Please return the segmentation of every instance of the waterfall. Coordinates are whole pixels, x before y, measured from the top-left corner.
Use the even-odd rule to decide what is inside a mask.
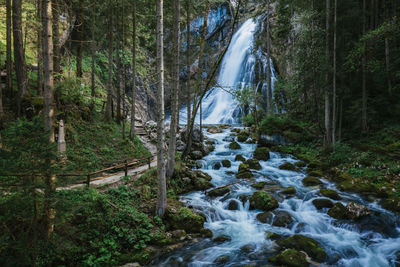
[[[243,114],[241,108],[232,93],[232,89],[243,88],[249,86],[261,89],[264,93],[267,88],[266,78],[267,62],[267,56],[260,47],[255,52],[254,45],[255,33],[259,24],[259,19],[255,20],[251,18],[244,22],[243,24],[234,35],[226,54],[224,57],[220,67],[217,84],[208,94],[203,100],[202,106],[203,110],[203,124],[214,124],[227,123],[232,124],[239,123],[240,118]],[[186,108],[181,110],[181,123],[186,123]],[[271,74],[272,86],[275,79],[275,72],[271,63]],[[261,74],[257,82],[256,71]],[[199,122],[199,113],[195,119]],[[255,63],[260,62],[260,64]]]

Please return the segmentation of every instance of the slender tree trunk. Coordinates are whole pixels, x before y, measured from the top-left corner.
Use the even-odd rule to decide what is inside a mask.
[[[11,56],[12,50],[11,38],[12,20],[12,13],[11,0],[6,0],[6,58],[7,62],[6,67],[7,74],[6,87],[8,93],[11,98],[13,95],[12,73],[13,64],[12,61],[12,54]]]
[[[123,9],[122,16],[122,136],[125,141],[125,120],[126,114],[125,110],[126,88],[126,73],[125,54],[125,17],[124,13],[125,7],[125,3],[123,0],[122,5],[122,11]]]
[[[337,35],[337,0],[334,0],[334,42],[333,47],[334,45],[333,52],[333,86],[332,107],[332,143],[334,147],[336,140],[336,120],[337,116],[336,111],[336,89],[337,78],[336,80],[337,64]]]
[[[76,68],[76,76],[80,78],[82,77],[83,73],[82,67],[83,49],[83,25],[84,21],[83,12],[83,1],[79,1],[79,8],[77,16],[77,37],[78,41],[77,46]]]
[[[135,133],[136,101],[135,97],[136,89],[136,0],[134,0],[133,3],[132,24],[132,30],[133,28],[132,35],[132,86],[131,101],[132,99],[131,106],[131,120],[130,139],[133,140],[134,138]]]
[[[389,40],[386,36],[385,39],[385,56],[386,70],[386,74],[388,90],[389,96],[392,96],[392,84],[391,80],[390,63],[390,51]]]
[[[367,98],[366,77],[366,55],[365,53],[366,45],[364,41],[364,48],[362,62],[362,115],[361,122],[362,130],[367,130]],[[363,21],[364,19],[363,26],[363,36],[366,32],[366,18],[367,20],[366,12],[366,0],[363,0]]]
[[[121,66],[120,49],[120,45],[121,41],[119,35],[117,35],[116,42],[116,61],[117,69],[116,78],[117,82],[116,86],[117,92],[117,99],[116,116],[116,120],[118,124],[121,124]],[[117,21],[119,21],[119,17],[117,17]],[[118,29],[118,25],[117,23],[117,27]]]
[[[158,190],[156,210],[156,215],[160,217],[164,216],[166,208],[166,174],[165,165],[164,132],[164,64],[163,53],[164,47],[163,43],[164,37],[163,30],[163,0],[157,0],[157,62],[158,84],[158,108],[157,131],[157,168],[158,186]]]
[[[267,0],[267,30],[266,28],[267,36],[267,55],[268,53],[267,60],[267,113],[271,115],[273,114],[272,94],[271,77],[271,70],[270,51],[270,0]]]
[[[91,55],[91,88],[92,106],[91,108],[93,111],[94,107],[94,100],[96,92],[95,91],[95,71],[96,51],[96,44],[95,35],[96,21],[96,17],[94,9],[92,8],[91,12],[92,14],[92,23],[91,32],[92,36],[91,45],[92,52]]]
[[[339,119],[339,125],[338,140],[341,141],[342,136],[342,132],[343,116],[343,99],[341,96],[339,103],[340,101],[340,109],[339,114],[340,112]]]
[[[49,142],[54,144],[54,136],[53,121],[54,113],[53,92],[54,88],[53,71],[53,51],[52,28],[52,4],[51,0],[44,0],[43,3],[43,42],[44,68],[44,83],[45,117],[45,131],[49,133]],[[50,172],[47,174],[46,181],[46,190],[45,194],[46,198],[46,202],[45,206],[46,210],[46,238],[50,238],[50,237],[54,230],[54,224],[55,212],[54,203],[52,200],[56,187],[55,183],[56,181],[56,176]],[[53,161],[51,158],[47,160],[49,167],[52,165]]]
[[[37,76],[37,87],[38,95],[43,95],[43,73],[42,50],[42,40],[43,36],[42,21],[42,9],[43,11],[42,4],[42,0],[37,0],[37,17],[38,23],[37,42],[38,43],[37,48],[37,63],[38,67]]]
[[[21,116],[22,108],[22,102],[24,98],[27,93],[27,70],[25,61],[25,57],[23,45],[22,26],[22,0],[13,0],[13,7],[12,5],[13,13],[13,34],[14,50],[15,70],[17,79],[18,89],[17,108],[17,112],[18,116]]]
[[[3,128],[3,99],[2,84],[0,84],[0,132]],[[0,149],[2,148],[1,137],[1,133],[0,136]],[[2,70],[1,69],[0,67],[0,74]]]
[[[109,16],[109,20],[108,39],[108,75],[107,92],[106,113],[106,120],[109,121],[111,120],[112,112],[113,108],[112,107],[112,99],[113,83],[112,79],[113,69],[113,16],[112,11]]]
[[[325,49],[326,63],[326,67],[325,82],[326,80],[325,89],[325,147],[330,149],[331,145],[331,126],[330,117],[331,119],[330,110],[330,106],[329,85],[329,76],[330,64],[329,41],[330,33],[329,35],[330,29],[330,0],[326,0],[326,44]]]
[[[53,57],[54,59],[54,73],[56,74],[55,78],[57,79],[57,75],[61,73],[60,66],[60,53],[59,38],[60,40],[59,33],[59,23],[60,9],[59,4],[60,4],[59,0],[53,0],[53,33],[54,53]]]
[[[191,0],[186,0],[186,24],[187,22],[186,29],[186,33],[187,31],[186,38],[187,45],[186,54],[186,62],[187,76],[186,87],[187,93],[186,97],[187,105],[187,127],[190,123],[191,115],[191,92],[190,83],[191,79],[190,60],[190,44],[191,40],[190,35],[191,27],[190,22],[191,24],[190,14]],[[187,134],[190,131],[186,131]],[[185,138],[188,139],[188,137]]]
[[[174,170],[175,163],[176,141],[176,136],[179,123],[178,118],[179,108],[178,104],[179,88],[179,78],[180,68],[179,69],[180,54],[180,0],[174,0],[174,31],[173,44],[174,48],[173,67],[173,82],[174,82],[171,94],[171,100],[172,104],[171,113],[171,118],[170,133],[168,154],[167,177],[172,177]]]

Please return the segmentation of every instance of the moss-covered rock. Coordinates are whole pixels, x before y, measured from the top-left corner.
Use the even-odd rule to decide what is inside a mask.
[[[226,159],[224,160],[222,160],[222,166],[228,168],[232,167],[231,166],[231,161]]]
[[[261,170],[262,168],[258,160],[256,159],[250,159],[246,161],[245,164],[249,166],[250,169]]]
[[[201,229],[200,233],[202,237],[208,238],[212,238],[213,237],[213,233],[210,229],[206,228],[202,228],[204,229]]]
[[[320,194],[328,198],[335,200],[340,200],[342,199],[338,193],[334,190],[330,189],[321,189],[320,192]]]
[[[218,243],[222,243],[226,242],[231,241],[231,237],[226,235],[220,235],[213,239],[214,242]]]
[[[294,249],[287,249],[278,255],[274,257],[269,258],[270,261],[274,263],[282,266],[295,267],[306,267],[310,265],[307,261],[306,255],[302,252],[300,252]]]
[[[250,208],[253,209],[257,209],[265,211],[270,211],[275,209],[279,207],[278,201],[272,196],[266,192],[262,191],[257,191],[251,196],[250,201]]]
[[[302,168],[306,166],[308,164],[306,162],[302,161],[297,161],[295,164],[296,167]]]
[[[207,131],[210,133],[214,134],[218,133],[222,133],[222,129],[220,127],[214,126],[210,126]]]
[[[193,190],[206,190],[213,187],[213,185],[210,181],[203,178],[197,178],[193,180],[192,179],[193,186]]]
[[[373,193],[375,192],[374,188],[367,182],[369,181],[364,181],[360,179],[348,179],[350,180],[346,180],[340,183],[339,184],[338,186],[340,190],[345,191],[351,192],[368,194]]]
[[[304,251],[314,260],[318,262],[323,262],[326,260],[327,256],[326,252],[324,250],[317,241],[309,237],[308,237],[301,235],[294,235],[294,236],[281,240],[277,241],[277,243],[281,246],[285,248],[294,249]]]
[[[229,187],[223,187],[225,188],[220,188],[213,190],[210,191],[206,194],[211,197],[215,197],[222,196],[228,193],[230,193],[230,191]]]
[[[278,211],[277,213],[276,211],[276,216],[274,217],[273,224],[274,226],[285,227],[289,226],[293,221],[293,219],[290,214],[286,211]]]
[[[288,162],[285,163],[279,166],[279,169],[284,170],[295,171],[296,169],[296,167],[292,164]]]
[[[237,200],[231,200],[228,204],[227,208],[229,209],[227,210],[238,210],[239,208],[239,204]]]
[[[199,233],[203,227],[205,221],[205,217],[200,215],[185,207],[183,207],[176,210],[173,208],[167,210],[165,218],[165,224],[167,225],[167,229],[172,230],[182,229],[189,233]]]
[[[257,214],[256,219],[257,217],[257,220],[263,223],[271,223],[273,219],[273,214],[270,212],[265,212]]]
[[[248,139],[249,135],[250,134],[246,131],[241,131],[237,136],[237,137],[238,142],[244,142]]]
[[[334,206],[328,211],[328,215],[332,217],[332,218],[339,219],[346,219],[348,218],[346,208],[343,204],[339,202],[339,203],[334,204]]]
[[[229,145],[229,149],[233,150],[237,150],[241,149],[241,148],[240,144],[235,141],[231,142]]]
[[[400,212],[400,197],[391,197],[393,198],[383,199],[381,202],[382,207],[388,210],[395,212]]]
[[[217,257],[214,261],[215,264],[220,265],[227,263],[230,259],[230,255],[224,255]]]
[[[315,207],[319,210],[323,209],[324,208],[332,208],[334,206],[333,202],[328,199],[322,198],[320,199],[314,199],[312,202]]]
[[[268,148],[266,147],[257,147],[254,152],[254,157],[255,159],[260,160],[266,161],[270,159],[270,153]]]
[[[268,239],[273,240],[277,240],[282,238],[283,237],[279,234],[271,232],[266,232],[265,234],[265,238]]]
[[[240,161],[244,162],[247,160],[241,155],[239,154],[235,156],[235,161]]]
[[[260,190],[263,189],[267,184],[268,186],[268,182],[260,182],[258,183],[252,184],[251,186],[256,189]]]
[[[241,163],[239,166],[238,172],[236,176],[239,179],[250,179],[254,177],[254,176],[247,164]]]
[[[241,251],[247,253],[254,251],[256,247],[252,244],[248,244],[246,245],[245,245],[241,247],[240,248]]]
[[[321,170],[312,170],[314,171],[310,171],[308,174],[309,176],[318,177],[322,177],[324,176]]]
[[[318,178],[311,176],[309,176],[305,178],[302,181],[302,183],[306,186],[318,186],[323,184]]]
[[[296,190],[293,186],[289,186],[291,187],[288,187],[284,189],[279,193],[287,195],[292,195],[296,194],[297,191]]]

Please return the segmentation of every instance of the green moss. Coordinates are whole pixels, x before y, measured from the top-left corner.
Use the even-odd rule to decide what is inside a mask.
[[[254,152],[254,158],[258,160],[261,160],[266,161],[270,159],[270,156],[269,149],[265,147],[257,147]]]
[[[295,267],[306,267],[310,265],[307,261],[306,256],[305,254],[294,249],[287,249],[275,257],[273,257],[269,258],[270,261],[277,264],[284,266]]]
[[[237,178],[240,179],[250,179],[254,177],[254,175],[251,171],[248,165],[241,163],[239,166],[238,173],[236,175]]]
[[[262,167],[257,159],[250,159],[246,161],[245,164],[249,166],[250,169],[261,170],[262,168]]]
[[[276,199],[265,191],[256,191],[250,198],[250,207],[253,209],[257,209],[265,211],[270,211],[275,209],[279,207],[279,205]]]
[[[246,141],[249,137],[249,133],[245,131],[241,131],[237,136],[238,143],[239,142],[246,142]]]
[[[246,160],[243,156],[239,154],[240,155],[236,155],[235,157],[235,161],[240,161],[245,162]]]
[[[330,189],[321,189],[320,192],[323,196],[330,198],[334,200],[340,200],[341,198],[339,194],[334,190]]]
[[[318,178],[310,176],[307,177],[302,180],[302,183],[306,186],[318,186],[323,184]]]
[[[197,214],[188,208],[183,207],[176,211],[171,209],[167,212],[165,220],[166,226],[167,224],[168,229],[173,230],[184,230],[189,233],[199,233],[203,227],[205,221],[204,217]]]
[[[289,186],[291,187],[288,187],[282,190],[280,193],[287,195],[292,195],[296,194],[297,191],[296,190],[293,186]]]
[[[347,213],[347,211],[344,205],[339,202],[340,203],[336,203],[328,212],[328,215],[336,219],[346,219],[348,218]]]
[[[283,170],[287,170],[294,171],[296,170],[296,167],[292,164],[288,162],[285,163],[279,166],[279,169]]]
[[[213,190],[208,193],[208,196],[213,197],[222,196],[230,192],[230,191],[229,187],[223,187],[225,188],[221,188]]]
[[[237,150],[241,149],[241,148],[240,144],[234,141],[229,144],[229,149],[233,150]]]
[[[294,235],[294,236],[281,240],[278,241],[278,244],[283,247],[293,249],[305,251],[312,259],[318,262],[323,262],[326,260],[327,256],[326,252],[324,251],[318,242],[313,239],[312,238],[300,235]]]

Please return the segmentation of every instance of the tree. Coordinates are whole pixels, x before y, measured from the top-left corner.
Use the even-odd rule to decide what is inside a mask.
[[[77,34],[77,47],[76,68],[76,76],[80,78],[82,77],[83,73],[82,67],[83,49],[83,44],[84,24],[84,16],[83,1],[79,1],[78,9],[76,10],[77,16],[76,24]]]
[[[52,28],[52,4],[51,0],[45,0],[43,3],[43,52],[44,58],[43,62],[44,72],[44,86],[45,108],[45,132],[47,132],[49,136],[49,144],[55,143],[53,126],[54,112],[53,93],[54,89],[53,68],[53,51]],[[54,231],[54,226],[55,210],[53,206],[52,199],[56,189],[56,176],[50,171],[53,160],[51,159],[47,159],[49,170],[46,177],[46,189],[45,193],[46,199],[46,231],[45,235],[48,239]]]
[[[11,52],[12,54],[11,35],[12,24],[11,21],[11,12],[12,14],[11,7],[11,0],[6,0],[6,61],[7,59],[6,66],[7,77],[6,84],[7,93],[8,91],[11,97],[13,93],[12,74],[12,65],[13,67]]]
[[[42,0],[37,0],[37,19],[38,23],[37,42],[37,63],[38,67],[37,74],[37,90],[39,95],[43,95],[43,73],[42,52],[42,40],[43,36],[42,21]]]
[[[267,27],[266,31],[267,37],[267,113],[272,114],[273,114],[272,94],[271,77],[271,62],[270,58],[271,54],[270,47],[270,0],[267,0]]]
[[[326,0],[326,40],[325,48],[326,66],[325,83],[326,81],[325,88],[325,147],[330,149],[331,145],[331,124],[330,117],[331,119],[330,110],[330,104],[329,83],[330,61],[329,36],[330,38],[330,0]]]
[[[157,64],[158,86],[158,94],[157,101],[158,110],[157,127],[157,168],[158,186],[158,190],[156,210],[156,215],[163,218],[166,208],[166,182],[165,159],[164,152],[165,154],[164,143],[164,75],[164,65],[163,52],[164,48],[163,43],[164,36],[163,31],[163,0],[157,0]]]
[[[17,106],[17,115],[21,117],[22,107],[22,102],[28,91],[27,86],[27,70],[25,60],[25,56],[23,44],[22,25],[22,0],[13,0],[13,6],[12,4],[13,14],[13,35],[14,51],[15,69],[17,80],[18,89]]]
[[[53,34],[54,52],[53,50],[54,55],[53,56],[54,60],[53,64],[54,68],[54,72],[56,75],[60,73],[61,69],[60,68],[60,47],[59,25],[60,7],[60,0],[53,0],[53,23],[52,21],[53,27]]]
[[[362,100],[361,121],[361,127],[363,131],[367,130],[367,98],[366,77],[366,55],[365,53],[366,45],[364,41],[363,47],[364,53],[363,51],[362,62]],[[365,35],[366,31],[366,18],[367,20],[366,11],[366,0],[363,0],[363,8],[362,6],[363,14],[363,27],[362,34]]]
[[[191,96],[190,98],[191,93],[190,82],[191,78],[190,57],[190,42],[191,40],[190,35],[191,27],[190,25],[191,21],[190,16],[190,12],[191,0],[186,0],[186,43],[187,41],[186,50],[186,68],[187,74],[186,87],[186,91],[187,117],[187,127],[190,123],[191,113]],[[187,133],[190,131],[186,131]]]
[[[132,79],[131,108],[131,124],[130,135],[130,139],[133,140],[135,134],[135,130],[136,102],[135,96],[136,88],[136,0],[133,0],[132,21]]]
[[[333,53],[333,86],[332,107],[332,144],[334,147],[336,140],[336,120],[337,116],[336,107],[336,82],[337,76],[336,78],[337,68],[337,17],[337,0],[334,0],[334,32]]]
[[[174,170],[175,161],[176,143],[176,135],[179,123],[178,119],[179,107],[178,103],[179,87],[179,81],[180,65],[179,66],[180,55],[180,0],[174,0],[174,33],[173,44],[174,48],[173,79],[173,86],[171,94],[171,100],[172,106],[171,113],[170,136],[169,140],[168,157],[167,173],[167,177],[172,177]]]
[[[113,84],[112,80],[113,70],[113,30],[113,14],[112,10],[110,15],[109,13],[109,16],[108,21],[109,19],[108,28],[108,76],[107,91],[106,112],[106,120],[110,122],[112,114],[112,92]],[[111,6],[111,1],[110,4]]]

